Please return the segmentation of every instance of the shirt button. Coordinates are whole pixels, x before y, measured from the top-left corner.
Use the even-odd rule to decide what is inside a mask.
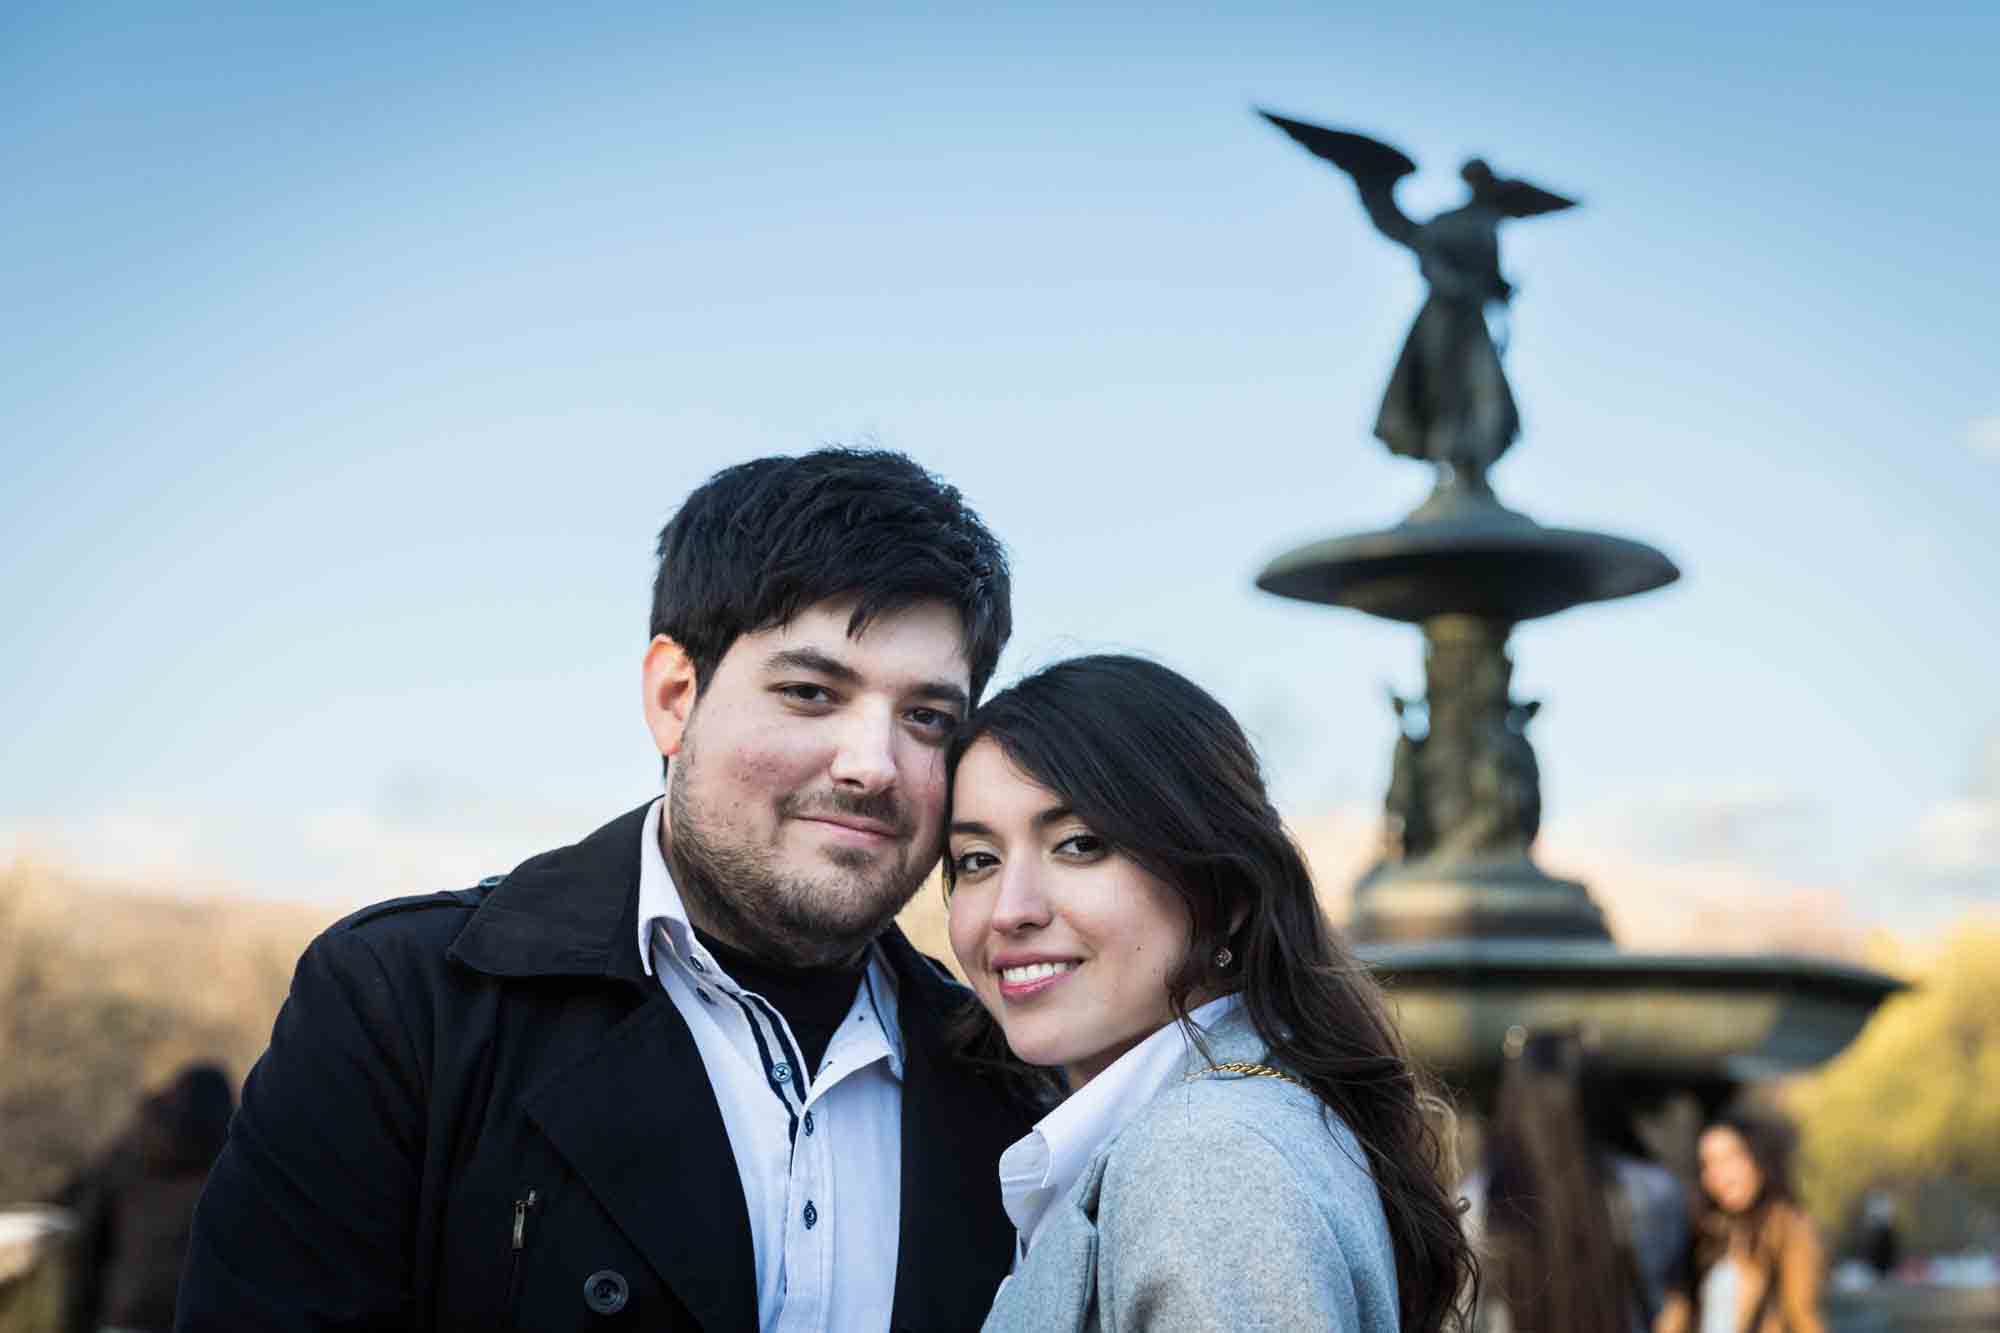
[[[813,1113],[808,1110],[803,1119],[803,1128],[807,1136],[813,1135],[815,1131],[815,1123]]]
[[[805,1227],[809,1230],[815,1226],[818,1219],[818,1212],[815,1205],[809,1200],[803,1209],[803,1219]]]
[[[771,1073],[774,1080],[781,1084],[789,1082],[792,1076],[792,1071],[789,1065],[781,1062],[773,1066]]]
[[[584,1296],[587,1307],[595,1313],[603,1315],[617,1314],[627,1303],[629,1292],[627,1281],[621,1274],[613,1270],[600,1270],[586,1279],[584,1285]]]
[[[690,965],[696,972],[704,972],[707,970],[699,957],[690,956]]]

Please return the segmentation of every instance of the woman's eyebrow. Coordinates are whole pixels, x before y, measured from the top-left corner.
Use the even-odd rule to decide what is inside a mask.
[[[1033,816],[1030,822],[1038,828],[1045,828],[1073,816],[1074,811],[1065,804],[1046,808]],[[991,826],[981,821],[963,819],[951,821],[948,832],[952,834],[965,834],[991,837],[996,836]]]

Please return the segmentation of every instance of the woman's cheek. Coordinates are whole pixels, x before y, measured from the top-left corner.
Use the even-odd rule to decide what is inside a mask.
[[[983,922],[975,920],[973,907],[962,893],[954,893],[947,905],[947,938],[962,972],[969,978],[974,976],[978,941],[983,929]]]

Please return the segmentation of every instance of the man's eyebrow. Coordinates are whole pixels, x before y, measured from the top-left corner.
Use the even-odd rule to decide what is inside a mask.
[[[949,681],[924,682],[913,689],[912,694],[917,697],[951,705],[963,713],[969,706],[969,695],[965,689]]]
[[[767,658],[765,665],[766,671],[804,670],[849,684],[860,683],[861,675],[854,668],[816,649],[803,647],[780,650]]]
[[[817,649],[809,647],[795,647],[774,652],[764,663],[766,672],[807,671],[851,686],[864,682],[861,673],[848,664]],[[911,696],[950,705],[963,714],[969,707],[969,695],[966,688],[947,680],[921,682],[910,690]]]

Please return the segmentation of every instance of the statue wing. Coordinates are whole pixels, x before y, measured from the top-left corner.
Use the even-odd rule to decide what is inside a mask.
[[[1362,135],[1301,122],[1260,109],[1259,114],[1313,154],[1337,166],[1353,178],[1372,223],[1387,236],[1403,244],[1410,244],[1419,226],[1400,210],[1394,199],[1394,186],[1399,179],[1418,170],[1416,164],[1398,149]]]
[[[1560,211],[1578,206],[1579,202],[1520,180],[1502,179],[1494,182],[1492,200],[1500,213],[1510,218],[1522,218]]]

